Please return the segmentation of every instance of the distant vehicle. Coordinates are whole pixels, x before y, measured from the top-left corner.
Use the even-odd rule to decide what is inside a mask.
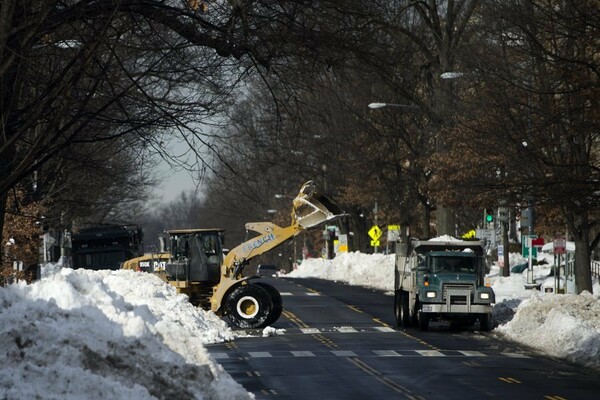
[[[132,258],[142,255],[142,240],[143,236],[141,228],[136,225],[110,225],[106,226],[84,229],[72,235],[72,243],[73,267],[97,270],[105,269],[118,270],[123,262]]]
[[[257,275],[262,276],[271,276],[277,272],[279,268],[275,265],[267,264],[259,264],[257,268]]]

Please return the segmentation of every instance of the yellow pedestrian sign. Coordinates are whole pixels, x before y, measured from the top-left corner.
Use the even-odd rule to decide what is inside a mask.
[[[373,240],[378,242],[378,239],[381,237],[382,233],[381,229],[376,225],[375,225],[371,227],[371,228],[368,232],[368,234]],[[372,246],[378,246],[378,244],[376,245],[372,244]]]
[[[375,247],[379,247],[380,245],[380,241],[378,240],[371,240],[371,246]]]

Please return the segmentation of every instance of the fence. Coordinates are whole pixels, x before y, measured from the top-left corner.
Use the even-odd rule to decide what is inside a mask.
[[[591,271],[592,277],[595,277],[600,278],[600,261],[592,261],[591,264]]]
[[[565,265],[565,274],[567,278],[571,277],[571,279],[574,279],[574,268],[575,258],[573,254],[567,254]],[[596,277],[600,279],[600,261],[592,260],[590,265],[592,278]]]

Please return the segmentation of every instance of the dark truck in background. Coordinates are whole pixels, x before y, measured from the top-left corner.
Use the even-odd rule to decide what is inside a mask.
[[[104,225],[80,230],[72,235],[72,251],[73,269],[81,268],[97,270],[102,269],[116,270],[120,268],[121,264],[125,261],[143,254],[143,234],[141,228],[136,225]]]

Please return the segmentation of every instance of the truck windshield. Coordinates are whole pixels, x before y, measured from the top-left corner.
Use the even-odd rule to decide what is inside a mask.
[[[428,257],[428,268],[432,273],[445,272],[457,272],[472,273],[476,272],[477,262],[476,257],[452,256],[445,255],[441,256]]]

